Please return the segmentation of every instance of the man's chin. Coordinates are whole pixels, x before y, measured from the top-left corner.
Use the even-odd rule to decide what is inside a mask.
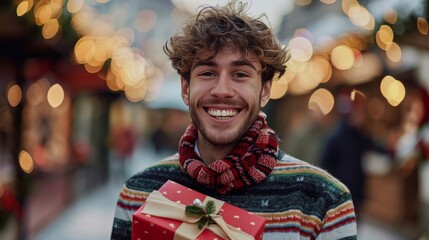
[[[211,145],[216,146],[227,146],[233,143],[232,139],[223,137],[214,136],[208,135],[210,136],[205,136],[205,140],[209,142]]]

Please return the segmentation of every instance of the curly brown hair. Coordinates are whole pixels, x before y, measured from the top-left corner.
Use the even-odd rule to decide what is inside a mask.
[[[182,34],[174,35],[164,46],[164,51],[168,56],[171,61],[172,66],[182,78],[189,81],[191,68],[195,60],[203,53],[207,53],[211,54],[209,58],[214,56],[226,47],[232,47],[244,54],[251,50],[260,61],[262,66],[261,78],[263,82],[273,79],[276,73],[279,78],[285,73],[285,64],[288,59],[288,54],[286,48],[282,47],[271,28],[260,19],[267,16],[264,14],[254,19],[245,13],[247,4],[240,2],[233,1],[222,7],[204,6],[198,14],[184,25]]]

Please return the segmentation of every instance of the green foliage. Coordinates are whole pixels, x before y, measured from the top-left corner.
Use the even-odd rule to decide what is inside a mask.
[[[205,211],[201,208],[195,205],[189,205],[187,206],[186,207],[185,212],[187,216],[198,217],[203,217],[201,216],[205,215]]]
[[[210,214],[214,214],[216,210],[216,207],[214,201],[210,200],[211,201],[208,201],[205,207],[201,208],[200,206],[194,205],[187,205],[185,209],[185,212],[186,216],[197,217],[195,218],[200,218],[200,219],[197,223],[198,228],[201,229],[205,227],[205,226],[209,224],[213,224],[214,222],[210,215]]]
[[[215,201],[209,200],[211,201],[208,201],[205,207],[205,211],[209,214],[211,214],[215,213],[216,209],[214,202]]]

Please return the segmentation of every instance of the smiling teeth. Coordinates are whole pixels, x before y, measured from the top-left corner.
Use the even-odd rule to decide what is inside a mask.
[[[218,117],[232,117],[236,115],[237,115],[237,111],[229,110],[209,110],[208,112],[211,116]]]

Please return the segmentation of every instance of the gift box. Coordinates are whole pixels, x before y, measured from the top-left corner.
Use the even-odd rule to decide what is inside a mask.
[[[224,240],[231,239],[239,239],[240,240],[249,239],[261,240],[263,234],[266,221],[264,218],[232,205],[190,189],[173,181],[169,180],[158,190],[151,193],[144,204],[133,214],[132,233],[132,239],[136,240],[155,239],[169,240],[170,239],[197,239],[201,240],[210,239]],[[194,216],[187,214],[186,206],[199,207],[205,213],[202,217]]]

